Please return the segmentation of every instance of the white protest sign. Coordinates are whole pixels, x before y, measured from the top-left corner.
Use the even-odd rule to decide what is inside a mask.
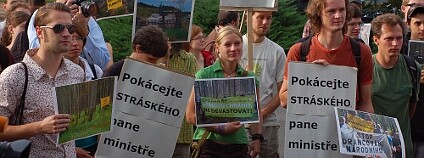
[[[329,157],[333,158],[350,158],[353,156],[349,156],[340,154],[338,146],[337,129],[334,116],[319,116],[295,114],[287,113],[286,117],[285,138],[285,144],[284,157],[292,158],[297,157],[304,157],[325,158]]]
[[[220,0],[220,6],[235,7],[240,7],[263,8],[274,8],[275,4],[275,0],[239,0]]]
[[[159,123],[142,118],[133,116],[117,111],[116,110],[113,120],[113,131],[108,133],[102,134],[101,136],[96,154],[96,158],[116,158],[121,157],[125,158],[140,157],[155,157],[159,158],[172,157],[173,151],[175,147],[177,138],[178,136],[179,128],[171,126],[166,126]]]
[[[330,65],[326,66],[317,64],[294,62],[290,62],[288,69],[289,70],[288,77],[288,107],[287,109],[288,113],[301,114],[326,115],[334,115],[334,111],[333,107],[340,107],[352,109],[355,109],[356,105],[356,99],[357,69],[352,67]]]
[[[365,23],[362,27],[361,25],[360,32],[360,39],[361,39],[366,43],[364,44],[370,45],[370,43],[369,38],[370,40],[371,24],[369,23]]]
[[[136,61],[128,58],[126,59],[117,83],[116,96],[113,105],[115,112],[112,129],[109,133],[102,135],[96,155],[96,157],[155,157],[159,158],[166,157],[172,157],[173,152],[185,113],[186,105],[194,83],[194,77],[181,74],[162,69],[150,64]]]
[[[168,71],[149,64],[135,61],[130,59],[126,59],[120,76],[118,80],[118,84],[116,96],[116,110],[124,112],[128,114],[145,118],[149,120],[156,121],[168,125],[180,127],[185,114],[186,104],[194,83],[194,77],[192,77]]]
[[[391,158],[395,155],[398,155],[395,157],[405,157],[405,146],[402,133],[398,122],[396,118],[380,115],[368,113],[360,111],[334,108],[337,122],[338,136],[340,148],[340,152],[344,154],[362,156],[368,157]]]
[[[288,105],[286,118],[285,143],[284,157],[313,157],[320,158],[333,157],[342,158],[350,156],[340,154],[339,149],[338,140],[335,136],[337,135],[337,130],[333,107],[338,107],[354,109],[356,102],[356,68],[341,66],[330,65],[326,66],[316,64],[296,62],[290,62],[288,69]]]

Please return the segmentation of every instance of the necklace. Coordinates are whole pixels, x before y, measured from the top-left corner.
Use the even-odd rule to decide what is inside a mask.
[[[231,75],[235,73],[237,71],[235,70],[234,70],[230,73],[229,73],[224,70],[223,69],[224,75],[227,74],[227,78],[233,77]]]

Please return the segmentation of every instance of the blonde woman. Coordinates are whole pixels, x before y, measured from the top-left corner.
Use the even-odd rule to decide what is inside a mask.
[[[248,150],[248,141],[246,133],[245,126],[241,124],[238,122],[231,122],[224,126],[218,126],[202,128],[197,128],[194,134],[193,140],[200,140],[206,130],[211,132],[210,133],[202,147],[200,157],[232,157],[243,158],[256,157],[260,150],[260,137],[254,139],[250,146],[250,150]],[[215,45],[218,56],[218,60],[214,64],[199,71],[195,74],[197,79],[218,78],[241,77],[245,71],[239,64],[242,53],[242,37],[238,30],[230,26],[228,26],[223,28],[218,32]],[[186,113],[187,121],[192,124],[195,124],[196,120],[194,96],[194,90],[190,97]],[[256,134],[257,136],[261,136],[261,125],[260,123],[251,125],[252,134]],[[248,76],[253,76],[253,73],[248,73]]]

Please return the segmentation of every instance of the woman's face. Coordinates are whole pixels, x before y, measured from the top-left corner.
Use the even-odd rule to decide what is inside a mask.
[[[204,46],[204,42],[205,40],[204,36],[202,32],[200,32],[200,33],[191,39],[190,44],[190,48],[194,50],[199,51],[203,50]]]
[[[82,51],[83,45],[83,37],[76,33],[73,33],[72,35],[72,39],[70,49],[67,53],[64,54],[65,57],[69,59],[74,59],[79,57]]]
[[[235,61],[239,61],[241,57],[242,53],[242,41],[240,37],[237,34],[233,33],[222,38],[219,44],[217,42],[216,48],[219,52],[219,56],[221,60],[226,61],[231,61],[229,62]]]

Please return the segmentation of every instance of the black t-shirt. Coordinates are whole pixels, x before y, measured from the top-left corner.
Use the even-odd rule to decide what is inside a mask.
[[[119,76],[121,72],[124,62],[124,60],[121,60],[117,62],[112,65],[106,70],[104,71],[103,76],[103,77],[114,76]]]

